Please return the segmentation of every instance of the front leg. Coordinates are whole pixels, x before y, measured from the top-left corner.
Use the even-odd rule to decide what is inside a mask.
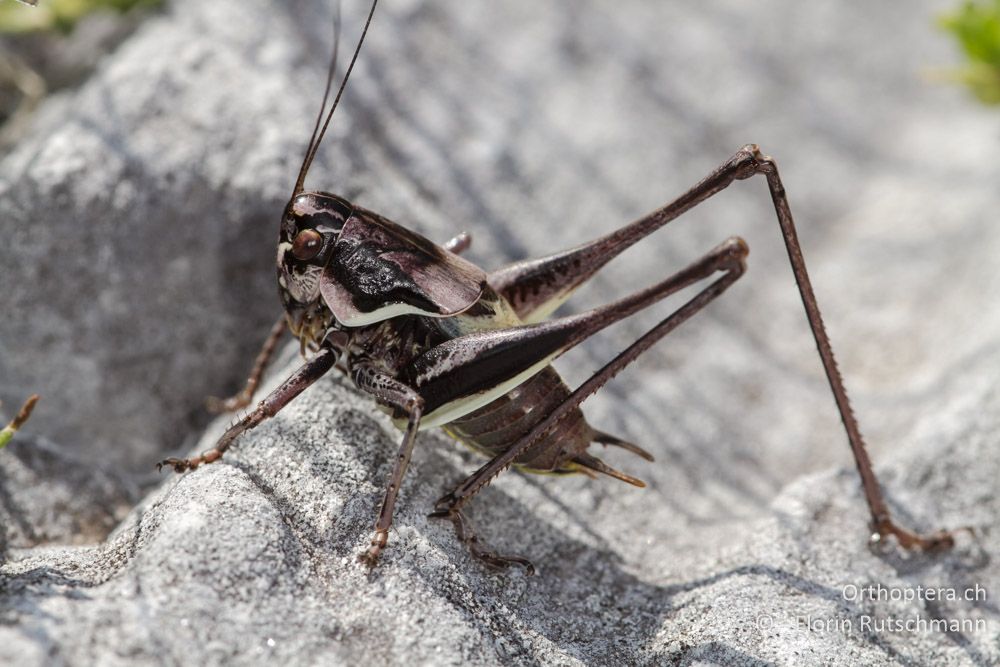
[[[393,512],[400,486],[410,461],[425,402],[416,391],[368,364],[362,363],[353,365],[351,376],[357,386],[374,397],[379,402],[392,408],[396,414],[406,415],[407,421],[402,442],[388,482],[370,546],[358,558],[370,567],[375,565],[381,551],[387,544],[389,529],[392,523]]]
[[[273,356],[278,344],[288,329],[287,316],[283,312],[271,329],[254,362],[253,367],[244,387],[237,393],[227,398],[220,398],[213,396],[206,398],[206,407],[211,413],[233,412],[246,407],[250,404],[262,378]]]
[[[168,458],[156,464],[158,472],[164,466],[169,466],[179,473],[196,468],[200,465],[218,461],[239,435],[275,415],[292,400],[326,373],[334,366],[339,356],[339,350],[324,346],[316,355],[302,366],[280,386],[259,403],[254,410],[227,430],[214,447],[195,457],[185,459],[175,458]]]

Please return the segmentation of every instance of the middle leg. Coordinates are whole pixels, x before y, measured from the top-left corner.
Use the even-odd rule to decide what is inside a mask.
[[[423,400],[418,393],[411,388],[363,362],[353,366],[351,376],[357,386],[383,404],[389,406],[397,413],[405,415],[407,421],[402,442],[386,488],[375,529],[369,548],[358,558],[370,567],[375,565],[382,549],[386,546],[392,521],[394,508],[401,484],[411,459],[416,435],[419,428],[424,404]]]

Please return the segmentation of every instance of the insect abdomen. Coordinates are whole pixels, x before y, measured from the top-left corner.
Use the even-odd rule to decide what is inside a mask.
[[[570,391],[553,367],[548,366],[530,379],[494,401],[443,426],[448,433],[474,449],[490,457],[500,454],[516,443],[569,397]],[[590,426],[579,408],[574,408],[515,460],[515,465],[530,472],[564,474],[578,472],[602,472],[636,485],[643,485],[640,481],[614,470],[586,452],[592,442],[622,446],[648,458],[648,454],[636,447],[599,431]]]
[[[471,448],[491,457],[506,451],[567,400],[572,393],[552,366],[547,366],[521,384],[483,406],[442,425],[445,431]],[[514,465],[531,472],[563,474],[578,472],[592,475],[592,471],[601,472],[640,486],[641,482],[609,467],[586,451],[592,442],[622,447],[652,461],[652,456],[638,447],[595,429],[588,424],[579,407],[571,410],[515,460]],[[475,331],[499,329],[523,324],[509,303],[487,286],[476,308],[454,318],[436,321],[452,337]]]

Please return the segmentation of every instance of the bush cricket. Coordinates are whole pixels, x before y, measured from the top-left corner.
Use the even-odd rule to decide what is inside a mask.
[[[735,182],[761,176],[766,183],[810,327],[856,463],[871,516],[873,539],[895,538],[903,548],[927,550],[952,546],[954,537],[947,531],[922,536],[896,524],[882,495],[827,336],[799,244],[789,204],[775,162],[753,145],[746,145],[673,202],[596,240],[542,258],[520,261],[489,273],[458,256],[471,242],[463,233],[442,246],[335,194],[305,189],[304,181],[347,84],[375,12],[374,0],[352,58],[329,108],[337,48],[329,68],[323,101],[293,191],[282,215],[277,254],[277,279],[284,310],[260,353],[244,390],[214,408],[232,410],[248,406],[268,361],[286,330],[298,338],[307,361],[245,416],[227,430],[212,449],[190,459],[168,458],[160,463],[181,472],[219,460],[240,434],[267,420],[335,366],[345,370],[358,389],[372,397],[404,433],[368,547],[359,557],[373,566],[387,544],[396,499],[420,428],[441,427],[451,436],[487,456],[490,460],[436,502],[432,516],[447,519],[474,556],[494,568],[516,564],[534,572],[527,558],[495,552],[478,540],[462,512],[464,505],[510,465],[531,472],[609,476],[642,487],[642,481],[614,469],[587,451],[592,443],[617,446],[651,461],[653,457],[642,448],[592,427],[581,412],[581,403],[657,342],[726,291],[745,271],[748,248],[743,239],[733,236],[679,272],[619,300],[576,315],[548,318],[571,294],[617,255]],[[551,365],[556,358],[599,331],[682,290],[709,281],[691,299],[636,340],[577,388],[571,391]]]

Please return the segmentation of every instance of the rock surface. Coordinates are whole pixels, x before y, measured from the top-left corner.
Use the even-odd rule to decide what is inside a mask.
[[[924,73],[955,58],[931,23],[942,2],[867,5],[712,2],[693,8],[674,3],[441,5],[413,1],[383,6],[311,180],[442,241],[465,228],[475,237],[470,257],[487,268],[589,239],[669,200],[751,140],[779,159],[821,304],[893,508],[919,528],[973,525],[954,552],[931,557],[867,549],[864,501],[792,285],[763,182],[741,183],[636,248],[580,292],[571,309],[604,302],[680,267],[731,234],[745,235],[752,249],[748,275],[707,312],[685,325],[585,406],[592,423],[650,448],[655,465],[610,453],[608,461],[649,482],[643,491],[612,482],[503,475],[473,506],[472,518],[490,544],[532,557],[540,576],[485,571],[454,541],[450,527],[424,518],[434,500],[480,463],[435,432],[422,433],[382,565],[370,574],[353,560],[368,536],[398,435],[370,403],[335,377],[317,384],[219,463],[167,481],[146,494],[104,542],[97,538],[153,478],[148,463],[216,438],[226,422],[206,424],[199,407],[204,395],[236,387],[277,308],[272,275],[273,236],[318,99],[330,23],[328,4],[177,0],[117,49],[82,88],[46,102],[29,134],[0,161],[0,223],[8,241],[0,250],[7,317],[0,321],[0,396],[9,406],[30,389],[44,398],[25,435],[0,454],[0,509],[7,562],[0,567],[0,664],[496,663],[593,664],[990,664],[1000,660],[997,551],[1000,318],[994,308],[1000,243],[996,112],[975,107],[958,90],[929,83]],[[645,313],[578,349],[560,369],[576,383],[663,315]],[[984,592],[974,601],[875,601],[850,592],[870,584],[912,595],[917,586]],[[965,621],[958,628],[869,629],[866,619]],[[345,7],[345,49],[353,44],[363,8]],[[270,382],[291,371],[291,349]]]

